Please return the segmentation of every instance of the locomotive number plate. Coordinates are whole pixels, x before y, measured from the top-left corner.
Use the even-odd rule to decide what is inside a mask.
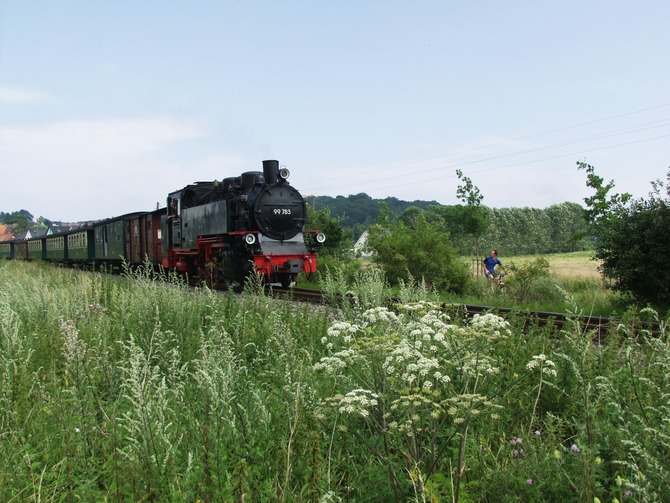
[[[291,215],[291,209],[289,208],[275,208],[274,210],[273,208],[273,213],[276,215]]]

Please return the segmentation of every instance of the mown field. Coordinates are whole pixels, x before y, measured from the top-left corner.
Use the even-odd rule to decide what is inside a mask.
[[[502,264],[507,265],[526,266],[540,257],[548,261],[549,267],[549,271],[552,277],[561,280],[592,280],[596,281],[601,280],[601,275],[598,270],[598,262],[593,259],[593,252],[589,251],[581,251],[568,253],[504,257],[500,257]],[[481,265],[480,260],[474,259],[464,258],[470,265],[477,275],[481,275]]]
[[[374,268],[361,273],[346,304],[315,307],[277,301],[256,293],[252,284],[241,296],[189,289],[175,280],[161,281],[145,270],[123,278],[6,261],[0,268],[0,501],[488,501],[670,501],[670,347],[664,327],[660,337],[634,336],[623,322],[601,347],[576,323],[557,333],[545,328],[527,331],[490,313],[467,321],[448,315],[431,303],[432,294],[415,283],[402,286],[397,311],[381,307],[386,285]]]
[[[552,276],[559,279],[568,280],[601,280],[601,276],[598,270],[598,262],[593,259],[593,252],[589,251],[579,251],[570,253],[542,255],[541,257],[545,259],[549,262],[549,269]],[[539,256],[520,256],[505,258],[505,263],[515,263],[519,265],[525,265],[534,260]]]

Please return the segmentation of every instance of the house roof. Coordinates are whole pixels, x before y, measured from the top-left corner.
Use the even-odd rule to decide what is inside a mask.
[[[0,236],[8,234],[13,236],[13,229],[15,228],[15,224],[0,224]]]
[[[28,239],[33,238],[44,236],[48,233],[46,229],[29,229],[26,236]]]
[[[79,224],[68,224],[66,225],[53,225],[47,230],[47,235],[51,235],[66,232],[77,229],[81,227]]]

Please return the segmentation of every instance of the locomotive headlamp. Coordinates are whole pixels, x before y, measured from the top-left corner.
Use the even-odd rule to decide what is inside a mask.
[[[284,167],[279,170],[279,176],[282,180],[286,180],[290,175],[290,171],[286,168]]]
[[[256,241],[256,236],[253,234],[246,234],[244,240],[245,238],[245,242],[249,245],[253,245]]]
[[[316,241],[321,244],[325,242],[326,240],[326,235],[320,232],[316,235]]]

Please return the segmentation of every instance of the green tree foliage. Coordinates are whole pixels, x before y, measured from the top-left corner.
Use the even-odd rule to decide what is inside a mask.
[[[0,212],[0,223],[7,224],[15,224],[14,232],[18,233],[27,231],[32,225],[34,216],[31,213],[24,209],[10,213]]]
[[[373,260],[383,267],[392,285],[408,278],[408,273],[414,278],[422,278],[430,285],[438,289],[460,292],[464,289],[468,276],[468,267],[460,259],[447,231],[428,222],[423,211],[408,210],[402,217],[392,218],[387,207],[381,210],[379,223],[371,227],[368,238],[368,245],[374,251]]]
[[[540,254],[572,251],[583,249],[587,246],[584,236],[586,232],[587,225],[584,219],[584,208],[574,203],[562,203],[545,209],[525,208],[487,208],[489,225],[485,234],[485,238],[490,247],[498,248],[503,255]]]
[[[549,270],[549,262],[541,256],[530,263],[523,266],[517,266],[513,264],[509,264],[509,269],[513,274],[510,283],[510,291],[515,299],[520,302],[527,302],[531,297],[534,290],[538,284],[548,279],[550,275]]]
[[[40,216],[36,221],[37,227],[39,228],[46,229],[52,226],[54,223],[50,220],[42,216]]]
[[[479,250],[481,237],[485,234],[488,226],[488,211],[481,203],[483,196],[480,191],[468,177],[464,176],[461,170],[456,170],[457,175],[462,184],[457,187],[457,196],[464,204],[444,206],[436,205],[429,206],[426,210],[426,218],[433,224],[442,226],[451,235],[453,244],[461,254],[479,254]]]
[[[550,222],[550,227],[552,252],[569,252],[574,251],[580,248],[580,241],[583,240],[586,229],[584,218],[584,208],[578,204],[569,202],[559,203],[546,208],[545,212]]]
[[[333,256],[341,255],[344,252],[352,248],[353,244],[353,238],[351,230],[345,231],[341,225],[339,219],[332,217],[331,212],[329,208],[324,208],[317,210],[308,207],[307,215],[308,227],[312,229],[316,229],[322,232],[326,235],[326,241],[321,247],[319,252]]]
[[[641,198],[633,201],[629,193],[609,195],[614,186],[613,180],[605,185],[603,178],[596,175],[594,167],[580,161],[577,166],[587,172],[587,186],[595,190],[595,194],[585,199],[588,209],[586,214],[595,242],[596,258],[602,261],[601,269],[604,275],[615,280],[613,286],[616,290],[633,295],[638,301],[664,305],[670,305],[670,269],[667,262],[667,251],[670,246],[670,185],[657,180],[651,183],[653,188],[648,199]],[[670,169],[667,176],[670,182]]]
[[[331,197],[327,196],[320,196],[314,199],[315,205],[319,208],[329,207],[332,216],[337,219],[344,228],[354,230],[354,237],[358,237],[366,229],[377,221],[380,209],[380,202],[384,202],[386,206],[394,215],[398,215],[411,206],[415,206],[425,210],[428,206],[437,204],[437,201],[402,201],[394,197],[389,197],[382,200],[373,199],[363,192],[355,195]]]

